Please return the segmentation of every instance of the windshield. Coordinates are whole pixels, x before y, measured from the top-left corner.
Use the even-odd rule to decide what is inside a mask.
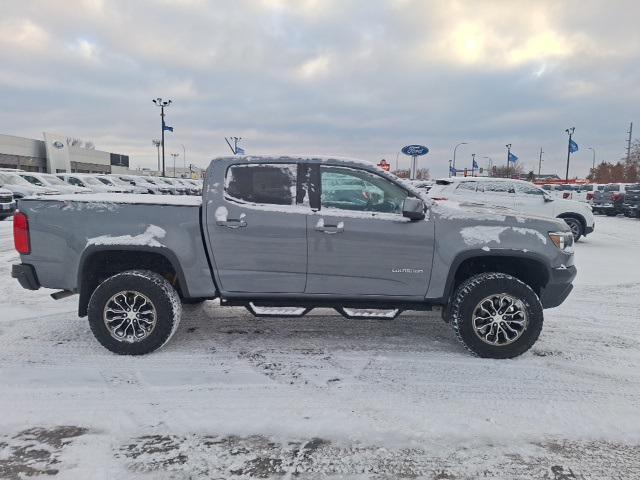
[[[143,180],[154,185],[156,185],[156,183],[153,179],[146,177],[142,177]]]
[[[12,185],[17,185],[32,186],[32,184],[20,176],[13,174],[0,174],[0,180],[3,184]]]
[[[93,177],[84,176],[82,176],[84,177],[79,177],[80,180],[85,183],[91,185],[96,185],[100,186],[104,184]]]
[[[46,175],[48,176],[43,176],[44,180],[49,184],[52,185],[56,185],[69,186],[64,181],[52,175],[50,176]]]
[[[618,184],[609,184],[604,187],[604,191],[610,192],[612,191],[616,191],[616,192],[620,190],[620,185]]]
[[[114,186],[114,182],[113,182],[109,179],[105,177],[96,177],[99,181],[106,185],[110,186]]]

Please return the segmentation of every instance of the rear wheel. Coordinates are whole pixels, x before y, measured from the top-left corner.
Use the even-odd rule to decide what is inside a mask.
[[[133,270],[117,274],[102,282],[93,293],[89,302],[88,315],[91,330],[98,341],[106,348],[114,353],[126,355],[142,355],[161,348],[175,332],[180,321],[181,305],[179,296],[170,283],[162,276],[154,272],[143,270]]]
[[[512,276],[501,273],[483,273],[467,279],[457,289],[451,304],[450,313],[450,321],[458,338],[465,347],[475,355],[486,358],[510,358],[518,356],[530,349],[539,337],[543,323],[543,310],[538,296],[529,286]]]
[[[574,217],[565,217],[563,219],[570,228],[572,232],[575,243],[583,236],[584,232],[583,226],[581,221]]]

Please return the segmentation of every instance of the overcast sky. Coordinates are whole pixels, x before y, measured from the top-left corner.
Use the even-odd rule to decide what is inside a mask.
[[[431,152],[420,161],[436,175],[445,175],[455,143],[470,142],[458,149],[457,166],[470,166],[472,152],[486,166],[486,156],[503,165],[506,142],[528,169],[536,167],[539,149],[544,148],[543,172],[563,173],[567,142],[566,127],[576,126],[575,139],[581,149],[572,156],[572,175],[586,175],[592,159],[591,145],[596,151],[598,160],[617,160],[624,155],[626,131],[634,118],[640,134],[640,1],[481,1],[215,0],[50,0],[44,1],[4,0],[0,20],[0,133],[39,138],[45,130],[93,141],[97,148],[131,155],[135,166],[155,166],[156,152],[150,141],[160,134],[159,110],[150,101],[157,96],[173,99],[166,121],[176,132],[167,134],[167,154],[186,148],[187,162],[205,166],[211,158],[228,152],[223,136],[239,135],[247,153],[310,153],[358,157],[377,162],[384,157],[394,165],[400,147],[413,142],[428,146]],[[400,153],[400,167],[409,163]]]

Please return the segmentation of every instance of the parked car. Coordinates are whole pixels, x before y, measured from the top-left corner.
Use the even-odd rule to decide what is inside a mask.
[[[128,175],[114,174],[117,178],[134,186],[145,188],[149,194],[171,194],[171,189],[167,186],[161,186],[151,182],[142,176],[134,175]]]
[[[0,171],[0,187],[11,191],[15,199],[33,195],[43,195],[56,194],[60,193],[59,190],[49,187],[44,187],[32,184],[20,176],[20,173],[5,171]]]
[[[178,184],[182,186],[186,189],[186,193],[189,195],[199,195],[201,194],[201,190],[196,186],[190,182],[186,179],[178,178],[174,178],[173,181]]]
[[[604,188],[604,185],[598,184],[581,184],[573,195],[572,199],[589,203],[591,205],[593,202],[594,194],[595,192]]]
[[[37,186],[53,188],[63,194],[71,194],[92,193],[90,189],[83,187],[70,185],[54,175],[50,174],[27,172],[18,174],[23,178],[30,183]]]
[[[592,207],[594,213],[604,214],[608,216],[615,216],[625,212],[623,207],[625,199],[626,184],[622,183],[613,183],[605,185],[603,189],[595,192],[594,195]]]
[[[445,197],[452,200],[467,201],[483,204],[507,207],[516,211],[548,217],[561,218],[569,225],[576,241],[594,231],[595,225],[594,217],[590,208],[587,204],[570,200],[555,198],[537,186],[529,182],[520,180],[488,177],[452,177],[452,178],[437,180],[435,185],[428,194],[432,197]]]
[[[640,216],[640,184],[633,184],[625,187],[625,197],[623,205],[623,212],[625,216],[639,218]]]
[[[77,206],[92,204],[92,195],[44,199],[21,199],[14,223],[14,241],[21,258],[11,272],[25,289],[56,288],[54,299],[79,293],[79,316],[88,316],[91,331],[102,345],[117,354],[142,355],[162,347],[178,328],[182,303],[218,298],[221,306],[244,306],[257,316],[302,316],[315,307],[334,307],[347,318],[395,318],[401,311],[439,308],[464,346],[479,357],[510,358],[526,352],[537,340],[543,324],[543,309],[559,306],[570,293],[575,273],[572,232],[562,220],[526,215],[507,215],[487,206],[429,201],[416,189],[371,163],[349,160],[290,157],[233,157],[215,159],[208,168],[203,198],[158,196],[110,196],[110,203],[96,202],[88,208],[47,208],[60,201]],[[381,196],[365,204],[326,205],[323,200],[324,184],[330,179],[334,189],[339,176],[350,189],[353,180],[364,181],[363,191],[381,190]]]
[[[162,181],[160,177],[142,176],[146,181],[156,186],[157,188],[167,190],[169,194],[174,195],[178,194],[177,188],[172,185],[172,184]]]
[[[183,185],[177,182],[176,179],[167,177],[157,177],[157,182],[162,182],[168,185],[174,189],[173,193],[179,195],[183,195],[187,194],[187,188]]]
[[[107,185],[91,174],[81,174],[77,173],[71,174],[64,173],[56,175],[61,179],[70,184],[76,186],[88,188],[94,193],[132,193],[132,187],[124,187]]]
[[[12,191],[0,187],[0,221],[10,216],[14,213],[16,206]]]
[[[147,194],[148,190],[142,187],[135,186],[128,182],[121,180],[115,176],[104,174],[98,174],[94,176],[99,180],[99,181],[108,186],[116,188],[120,188],[128,191],[132,193],[141,194]]]

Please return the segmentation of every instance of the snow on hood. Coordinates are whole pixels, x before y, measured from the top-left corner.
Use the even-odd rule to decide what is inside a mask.
[[[141,246],[160,247],[164,246],[156,239],[163,239],[166,235],[166,231],[160,227],[153,225],[149,225],[143,233],[136,235],[128,235],[116,236],[106,235],[90,238],[87,241],[87,245],[132,245]]]

